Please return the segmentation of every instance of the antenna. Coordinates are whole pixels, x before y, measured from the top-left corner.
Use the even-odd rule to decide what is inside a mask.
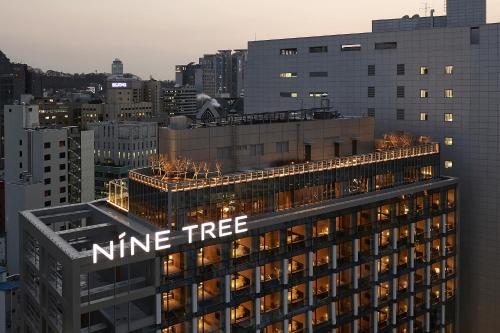
[[[429,3],[427,2],[422,3],[422,5],[424,6],[419,9],[424,11],[424,16],[426,17],[428,16],[428,12],[430,8]]]

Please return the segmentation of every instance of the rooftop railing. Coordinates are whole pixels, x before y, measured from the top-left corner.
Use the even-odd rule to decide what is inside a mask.
[[[416,146],[399,148],[367,154],[339,158],[321,161],[287,165],[283,167],[277,167],[255,171],[243,172],[205,178],[173,180],[163,180],[153,175],[147,175],[140,172],[146,169],[133,170],[129,172],[129,179],[133,180],[164,191],[186,191],[210,187],[214,187],[255,181],[308,173],[383,162],[428,155],[439,153],[439,144],[434,143]]]

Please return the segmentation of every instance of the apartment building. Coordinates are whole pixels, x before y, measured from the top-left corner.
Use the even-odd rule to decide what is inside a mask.
[[[253,332],[265,333],[284,332],[454,332],[456,292],[458,204],[457,180],[440,176],[439,144],[428,144],[322,161],[223,175],[202,176],[190,171],[180,174],[174,169],[162,174],[151,168],[136,169],[129,173],[129,179],[112,182],[109,200],[84,204],[22,212],[21,266],[22,312],[23,323],[28,330],[64,332],[87,330],[96,332],[154,330],[164,333]],[[170,231],[169,248],[157,249],[159,244],[148,246],[147,235],[166,230]],[[220,221],[245,221],[240,231],[237,226],[224,227],[226,234],[219,237],[221,227],[206,234],[205,226]],[[183,227],[198,229],[188,235]],[[133,244],[138,240],[142,243],[142,249]],[[103,252],[94,252],[97,245]],[[129,237],[137,238],[129,244]]]
[[[447,16],[420,17],[411,15],[398,19],[374,21],[372,32],[366,33],[249,42],[248,67],[245,92],[245,112],[254,113],[321,107],[323,103],[345,115],[368,115],[375,118],[375,131],[377,135],[394,131],[403,131],[430,137],[441,144],[443,174],[460,177],[464,197],[461,214],[462,226],[462,240],[461,313],[461,331],[500,331],[500,320],[496,304],[500,291],[496,286],[500,276],[499,262],[500,246],[491,236],[500,232],[498,209],[500,181],[497,174],[500,167],[498,155],[500,121],[497,116],[500,104],[499,67],[500,24],[486,24],[486,0],[447,0]]]

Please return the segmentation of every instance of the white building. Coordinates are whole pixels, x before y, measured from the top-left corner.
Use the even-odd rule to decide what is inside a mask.
[[[389,131],[406,131],[420,135],[426,135],[441,143],[443,168],[446,175],[459,176],[462,196],[461,225],[460,328],[462,332],[500,332],[500,318],[498,308],[500,272],[499,212],[500,164],[498,149],[500,142],[500,24],[486,24],[486,0],[447,0],[448,16],[406,17],[401,19],[373,21],[373,33],[367,33],[249,42],[248,67],[245,94],[245,112],[253,113],[329,106],[346,115],[370,114],[376,118],[376,131],[379,135]]]
[[[47,128],[39,127],[38,105],[8,105],[4,107],[5,131],[5,193],[7,248],[7,259],[9,271],[17,274],[18,266],[18,237],[18,212],[23,210],[69,204],[70,193],[69,184],[73,184],[72,193],[74,198],[86,201],[94,200],[94,188],[87,183],[93,183],[93,168],[85,163],[93,145],[93,137],[87,132],[83,132],[83,139],[75,139],[78,135],[69,128]]]
[[[94,131],[95,137],[95,163],[99,164],[119,166],[142,167],[148,165],[148,159],[150,155],[157,153],[158,130],[158,123],[150,122],[135,122],[129,121],[125,122],[113,121],[108,122],[92,123],[87,126]]]

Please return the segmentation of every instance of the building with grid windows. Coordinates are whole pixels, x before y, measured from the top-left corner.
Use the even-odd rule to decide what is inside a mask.
[[[355,332],[454,332],[457,272],[457,180],[440,176],[439,144],[426,144],[340,158],[230,174],[197,174],[193,171],[159,170],[149,167],[130,171],[128,179],[111,182],[108,201],[21,212],[21,278],[23,323],[29,331],[76,332],[125,332],[155,330],[163,333],[254,332],[268,333]],[[223,237],[202,239],[209,234],[194,231],[192,243],[182,227],[246,216],[244,232]],[[130,235],[144,241],[146,234],[169,229],[171,247],[158,251],[139,251],[129,256]],[[93,256],[94,243],[116,253],[122,238],[124,253],[110,261],[103,255]]]

